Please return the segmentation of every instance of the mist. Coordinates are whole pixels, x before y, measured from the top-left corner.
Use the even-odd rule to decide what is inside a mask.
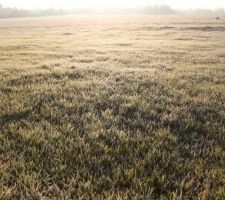
[[[214,9],[225,8],[225,0],[198,0],[200,1],[192,0],[181,0],[183,1],[177,0],[122,0],[124,1],[116,0],[87,0],[78,1],[68,0],[41,0],[37,1],[23,0],[1,0],[0,3],[5,7],[9,7],[13,8],[30,10],[39,9],[50,9],[48,8],[57,9],[64,9],[93,8],[97,9],[110,8],[132,8],[152,6],[157,6],[166,5],[174,9],[179,9],[183,10],[192,9],[208,9],[212,10]]]
[[[130,1],[125,0],[122,4],[119,0],[113,1],[94,0],[96,1],[85,0],[80,3],[68,0],[63,1],[59,0],[55,1],[45,1],[41,0],[37,2],[29,1],[25,0],[17,1],[8,0],[6,1],[4,0],[0,2],[0,18],[6,18],[29,17],[64,15],[182,15],[186,14],[199,15],[225,15],[224,7],[225,7],[223,2],[219,0],[211,1],[212,0],[200,1],[197,2],[192,0],[187,1],[169,0],[156,0],[148,1],[150,0]]]

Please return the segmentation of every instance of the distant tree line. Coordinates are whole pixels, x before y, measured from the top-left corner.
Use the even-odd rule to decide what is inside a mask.
[[[170,7],[165,5],[159,6],[149,6],[145,8],[129,9],[107,9],[107,11],[101,11],[93,9],[73,9],[69,10],[55,9],[49,9],[41,10],[43,9],[29,10],[13,8],[4,8],[1,4],[0,6],[0,18],[14,18],[25,17],[46,16],[62,15],[69,14],[105,14],[136,14],[157,15],[168,15],[181,14],[185,14],[212,15],[225,15],[225,11],[223,9],[213,10],[199,9],[195,10],[191,10],[181,11],[173,9]]]
[[[192,10],[186,10],[181,13],[187,14],[191,14],[204,15],[211,15],[224,16],[225,14],[225,10],[223,9],[209,10],[211,9],[196,9]]]
[[[150,6],[146,7],[143,11],[144,14],[161,15],[164,15],[177,14],[178,12],[170,7],[165,5],[161,5],[163,6]]]
[[[38,10],[40,9],[34,10],[29,10],[13,8],[4,8],[1,4],[0,6],[0,18],[13,18],[28,17],[43,16],[47,16],[60,15],[64,12],[62,10],[56,9],[52,9]]]

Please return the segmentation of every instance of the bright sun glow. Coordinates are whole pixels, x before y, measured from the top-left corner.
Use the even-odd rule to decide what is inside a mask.
[[[213,9],[218,8],[225,8],[225,0],[80,0],[35,0],[37,1],[31,0],[0,0],[0,3],[4,5],[5,6],[13,7],[30,9],[41,8],[64,8],[62,9],[74,8],[89,7],[94,8],[117,7],[135,7],[160,4],[168,5],[174,8],[178,9],[201,8]]]

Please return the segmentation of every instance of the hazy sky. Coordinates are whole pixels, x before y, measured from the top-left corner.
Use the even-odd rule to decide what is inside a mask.
[[[213,9],[220,8],[225,8],[225,0],[0,0],[0,5],[1,3],[4,7],[5,6],[30,9],[37,8],[51,8],[49,7],[58,8],[69,8],[92,7],[97,8],[112,7],[133,7],[160,4],[168,5],[174,8],[178,9],[201,8]]]

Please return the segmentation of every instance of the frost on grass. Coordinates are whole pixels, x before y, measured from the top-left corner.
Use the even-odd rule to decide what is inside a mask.
[[[210,19],[178,18],[137,16],[132,18],[132,27],[130,17],[112,17],[108,20],[101,17],[46,19],[26,19],[1,21],[0,28],[1,35],[0,40],[0,135],[0,199],[148,199],[225,199],[224,165],[225,161],[224,147],[225,143],[225,69],[225,57],[223,52],[225,44],[224,28],[222,20]],[[35,24],[34,29],[29,24]]]

